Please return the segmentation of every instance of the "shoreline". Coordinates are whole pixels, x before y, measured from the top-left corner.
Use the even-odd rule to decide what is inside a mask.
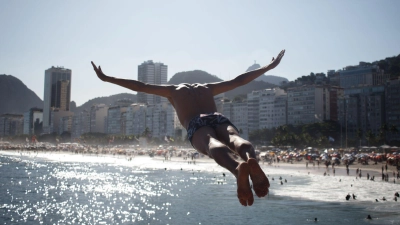
[[[157,156],[151,157],[147,155],[135,155],[133,156],[105,154],[84,154],[65,151],[38,151],[35,153],[30,151],[10,150],[0,150],[0,155],[17,156],[38,157],[46,160],[53,161],[85,162],[89,162],[89,159],[98,159],[90,162],[97,163],[117,163],[126,166],[134,166],[133,161],[137,163],[139,158],[145,158],[155,160],[163,161],[163,163],[173,163],[189,165],[204,164],[213,164],[219,166],[214,160],[206,156],[192,160],[181,157],[172,157],[167,160],[161,156]],[[362,171],[362,179],[366,177],[368,172],[371,177],[374,175],[377,181],[381,181],[382,167],[385,168],[386,163],[382,162],[375,165],[375,164],[362,165],[357,163],[349,165],[349,175],[346,172],[346,168],[343,164],[335,165],[335,173],[334,175],[332,166],[327,167],[322,163],[318,166],[308,162],[308,168],[306,165],[306,161],[293,161],[293,163],[282,162],[269,164],[266,162],[260,161],[259,163],[261,168],[267,172],[269,168],[280,169],[284,169],[316,175],[324,176],[324,172],[328,176],[356,176],[356,170],[359,169]],[[389,175],[389,180],[395,178],[392,173],[395,172],[396,177],[398,172],[395,166],[388,166],[388,169],[383,171]],[[70,156],[68,159],[64,156]]]
[[[312,163],[308,163],[308,168],[306,165],[306,161],[299,161],[291,163],[284,162],[268,164],[267,162],[260,161],[259,163],[261,168],[266,169],[274,167],[275,168],[296,170],[309,171],[310,173],[313,171],[317,171],[322,173],[326,171],[332,173],[332,166],[327,167],[328,171],[323,163],[318,166],[316,162],[314,167]],[[385,167],[386,163],[382,162],[377,164],[370,164],[366,165],[355,163],[349,165],[350,175],[355,175],[357,169],[360,169],[361,171],[368,172],[371,174],[382,174],[382,167]],[[346,166],[342,164],[338,165],[335,165],[335,174],[341,174],[347,175],[346,170]],[[197,163],[217,163],[213,159],[209,158],[205,158],[206,156],[203,158],[193,160]],[[185,160],[181,158],[176,157],[172,157],[172,158],[164,162],[186,162],[192,160]],[[397,167],[388,165],[387,173],[391,174],[394,170],[397,174]],[[164,160],[164,157],[154,157],[155,160]],[[384,171],[386,175],[386,170],[384,170]]]

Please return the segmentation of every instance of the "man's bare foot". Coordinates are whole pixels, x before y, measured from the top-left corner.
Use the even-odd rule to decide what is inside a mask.
[[[249,179],[249,167],[248,163],[244,162],[242,162],[237,168],[238,172],[237,183],[237,193],[240,203],[244,206],[250,206],[253,204],[254,200],[252,191],[250,186]]]
[[[267,195],[269,190],[268,189],[270,186],[269,181],[265,174],[260,167],[257,161],[253,158],[249,158],[247,162],[250,170],[250,176],[253,184],[253,188],[255,192],[258,197],[263,197]]]

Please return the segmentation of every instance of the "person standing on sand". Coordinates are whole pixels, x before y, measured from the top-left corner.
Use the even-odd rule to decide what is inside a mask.
[[[133,80],[116,78],[105,75],[100,67],[91,62],[94,69],[99,79],[105,82],[109,82],[129,89],[134,91],[157,95],[167,98],[176,111],[179,121],[187,130],[188,138],[192,145],[197,151],[214,159],[216,163],[230,171],[237,179],[237,195],[240,202],[243,206],[252,206],[254,199],[249,180],[249,175],[252,181],[254,191],[258,197],[265,197],[268,193],[268,189],[270,185],[268,179],[256,160],[256,155],[253,145],[248,141],[240,137],[237,128],[222,114],[217,112],[217,108],[213,96],[220,94],[244,85],[278,66],[286,50],[282,50],[269,64],[259,69],[244,73],[231,80],[213,83],[198,84],[200,83],[190,84],[184,83],[177,85],[156,85],[148,84]],[[245,162],[238,162],[230,155],[231,151],[238,154]]]

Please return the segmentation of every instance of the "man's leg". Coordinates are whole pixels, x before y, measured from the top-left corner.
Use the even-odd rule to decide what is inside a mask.
[[[253,145],[248,141],[240,137],[237,131],[231,125],[227,124],[220,124],[216,129],[216,133],[219,141],[220,141],[227,146],[233,151],[234,151],[244,160],[248,163],[250,170],[250,176],[252,180],[253,184],[253,188],[255,192],[258,197],[265,197],[268,193],[268,189],[270,186],[268,179],[256,160],[256,156]]]
[[[237,192],[240,203],[245,206],[249,205],[250,207],[254,201],[253,194],[250,187],[249,178],[250,169],[248,163],[244,162],[240,163],[233,159],[231,155],[232,151],[225,145],[216,139],[216,135],[215,130],[210,127],[205,126],[197,130],[194,134],[192,139],[192,143],[195,148],[201,153],[209,156],[215,160],[219,165],[229,170],[237,179]]]

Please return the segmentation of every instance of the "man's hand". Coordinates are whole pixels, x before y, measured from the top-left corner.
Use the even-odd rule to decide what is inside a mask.
[[[273,56],[272,60],[268,66],[268,69],[273,69],[277,66],[278,66],[283,56],[284,56],[285,50],[282,50],[275,59]]]
[[[106,81],[107,76],[103,73],[100,66],[97,68],[95,64],[94,64],[92,60],[91,63],[99,79],[103,80],[101,81]]]

